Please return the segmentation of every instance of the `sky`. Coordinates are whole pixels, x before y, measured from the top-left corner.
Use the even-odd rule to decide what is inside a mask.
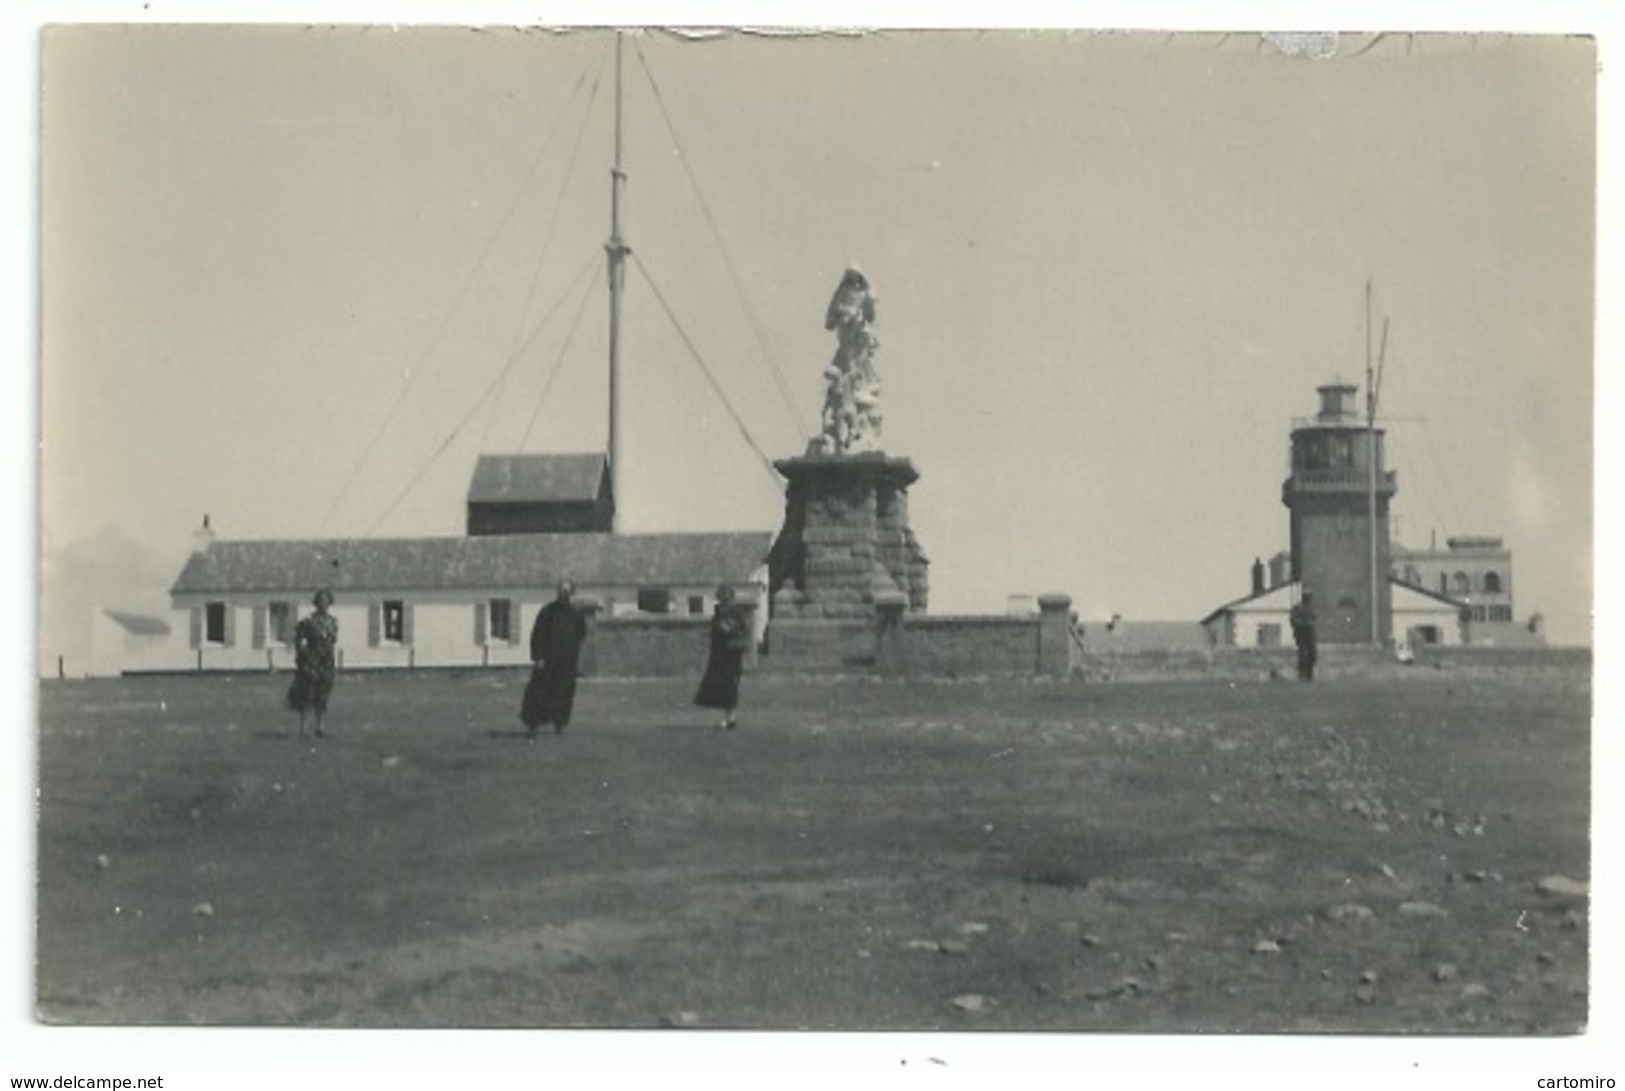
[[[1618,408],[1619,221],[1604,183],[1601,321],[1590,344],[1590,61],[1572,42],[1348,37],[1330,62],[1283,58],[1249,36],[937,41],[892,34],[818,43],[640,41],[685,149],[676,156],[635,52],[627,56],[627,236],[761,446],[774,458],[803,446],[832,346],[822,310],[847,261],[858,260],[879,291],[887,446],[921,469],[910,510],[933,561],[933,609],[1000,610],[1008,592],[1066,589],[1087,616],[1193,617],[1244,591],[1252,558],[1283,546],[1286,433],[1330,375],[1363,379],[1365,281],[1390,331],[1382,405],[1400,478],[1400,534],[1500,533],[1516,553],[1518,612],[1543,611],[1554,639],[1585,639],[1595,557],[1616,555],[1617,502],[1602,481],[1592,522],[1592,356],[1599,418]],[[607,84],[586,110],[586,90],[607,53],[601,37],[413,34],[150,33],[155,23],[220,21],[222,6],[176,0],[23,0],[0,11],[5,159],[3,198],[16,246],[4,249],[11,389],[0,403],[6,495],[26,498],[3,541],[13,603],[36,588],[36,542],[57,550],[108,530],[179,557],[204,510],[228,537],[452,533],[475,451],[603,445],[603,242],[607,232]],[[1570,1042],[1256,1039],[1141,1041],[1048,1037],[729,1037],[726,1060],[735,1071],[896,1068],[898,1055],[943,1078],[987,1068],[1197,1072],[1218,1086],[1361,1086],[1494,1067],[1503,1081],[1599,1070],[1620,1015],[1618,928],[1598,926],[1592,1033]],[[230,1072],[232,1086],[339,1086],[398,1057],[395,1086],[440,1086],[445,1074],[537,1069],[531,1036],[414,1036],[55,1033],[31,1024],[27,879],[1,901],[4,1052],[64,1073],[101,1063]],[[782,500],[634,268],[628,300],[628,528],[776,527]],[[1561,0],[1316,4],[1325,26],[1603,32],[1604,105],[1618,104],[1619,38],[1602,4]],[[894,25],[923,16],[879,2],[764,8],[758,4],[546,6],[555,22]],[[1300,4],[1076,3],[1065,18],[1081,26],[1255,27],[1301,24]],[[363,23],[534,22],[536,4],[354,2],[343,16]],[[683,1036],[615,1054],[564,1034],[548,1038],[548,1061],[589,1070],[698,1067]],[[31,725],[36,694],[30,611],[0,613],[3,699],[13,725]],[[599,282],[544,400],[578,296],[522,352],[489,420],[477,400],[580,271]],[[1617,576],[1597,568],[1597,723],[1614,722]],[[923,17],[974,26],[1055,24],[1055,5],[1009,1]],[[7,860],[32,859],[32,785],[24,781],[0,815]],[[293,0],[232,8],[234,17],[327,23],[334,6]],[[128,23],[144,34],[77,30],[41,49],[46,23]],[[1618,750],[1607,731],[1595,734],[1594,784],[1611,784]],[[1609,793],[1593,791],[1596,837],[1609,844],[1619,818]],[[12,730],[8,764],[22,779],[33,766],[30,730]],[[729,252],[722,260],[682,166],[692,168]],[[789,410],[745,312],[754,316],[798,408]],[[1618,454],[1606,427],[1596,432],[1598,466]],[[1619,189],[1617,139],[1600,165]],[[1613,883],[1600,865],[1593,878],[1601,910]],[[739,307],[730,260],[751,302]]]
[[[1286,547],[1288,514],[1279,499],[1292,420],[1315,412],[1316,386],[1337,376],[1364,383],[1369,280],[1373,336],[1389,328],[1382,392],[1402,542],[1496,533],[1513,549],[1517,614],[1542,613],[1554,641],[1586,642],[1590,626],[1594,46],[1584,38],[1406,34],[1345,36],[1329,60],[1290,55],[1254,35],[1051,32],[685,37],[655,31],[624,47],[625,234],[633,249],[624,316],[621,523],[626,531],[778,528],[783,496],[764,460],[800,454],[813,430],[833,341],[821,318],[842,270],[855,260],[878,292],[885,449],[917,465],[910,515],[930,558],[934,612],[1001,612],[1009,594],[1065,591],[1085,618],[1195,619],[1247,591],[1251,561]],[[73,26],[43,40],[41,533],[48,552],[107,528],[180,559],[204,513],[223,538],[455,534],[478,453],[604,449],[613,43],[604,32],[397,28]]]

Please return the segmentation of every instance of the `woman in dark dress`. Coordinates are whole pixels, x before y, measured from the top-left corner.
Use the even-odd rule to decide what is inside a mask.
[[[308,720],[314,715],[314,736],[324,737],[323,719],[336,677],[336,646],[338,638],[338,622],[329,612],[334,596],[325,587],[314,595],[315,612],[296,623],[294,636],[295,674],[286,698],[288,707],[300,714],[299,736],[306,737]]]
[[[563,580],[559,583],[555,600],[539,611],[530,636],[530,647],[533,670],[523,696],[520,717],[527,729],[527,738],[534,740],[542,724],[552,723],[556,733],[562,733],[571,720],[582,646],[587,636],[585,616],[572,602],[574,588],[571,581]]]
[[[724,585],[717,590],[717,603],[711,620],[708,662],[693,703],[700,707],[722,710],[723,717],[717,728],[731,730],[736,727],[735,712],[739,697],[739,687],[745,655],[749,647],[751,635],[748,613],[734,602],[734,591],[730,586]]]

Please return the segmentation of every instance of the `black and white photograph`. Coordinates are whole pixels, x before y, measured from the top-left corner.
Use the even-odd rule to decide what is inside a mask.
[[[251,1052],[354,1049],[393,1069],[392,1032],[495,1032],[505,1065],[535,1070],[549,1041],[614,1050],[824,1049],[860,1037],[858,1067],[925,1070],[1032,1041],[1028,1062],[1098,1047],[1113,1065],[1177,1069],[1176,1042],[1233,1061],[1257,1041],[1352,1080],[1370,1043],[1416,1079],[1419,1063],[1606,1080],[1610,941],[1591,907],[1607,839],[1599,824],[1600,506],[1608,374],[1599,311],[1604,38],[1591,21],[1268,30],[1242,10],[1192,25],[874,25],[547,19],[173,20],[135,4],[128,15],[37,24],[31,338],[14,365],[33,413],[20,481],[33,495],[21,651],[18,978],[28,1042],[65,1074],[74,1034],[257,1036]],[[83,1074],[151,1075],[110,1047]]]

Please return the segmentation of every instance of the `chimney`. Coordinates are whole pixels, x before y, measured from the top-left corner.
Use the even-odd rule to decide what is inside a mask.
[[[1264,593],[1266,589],[1265,580],[1265,567],[1260,557],[1255,559],[1251,570],[1252,584],[1252,594],[1256,596]]]
[[[193,553],[205,553],[214,542],[215,536],[210,524],[210,516],[205,512],[200,527],[193,533]]]

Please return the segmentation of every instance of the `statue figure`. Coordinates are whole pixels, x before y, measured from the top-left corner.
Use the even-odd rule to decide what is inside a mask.
[[[880,343],[872,328],[876,315],[876,299],[864,274],[854,265],[849,265],[828,306],[824,328],[837,332],[838,343],[835,355],[825,370],[826,392],[820,435],[809,444],[809,453],[833,455],[880,450],[881,416],[879,405],[880,381],[873,364],[873,356]]]

